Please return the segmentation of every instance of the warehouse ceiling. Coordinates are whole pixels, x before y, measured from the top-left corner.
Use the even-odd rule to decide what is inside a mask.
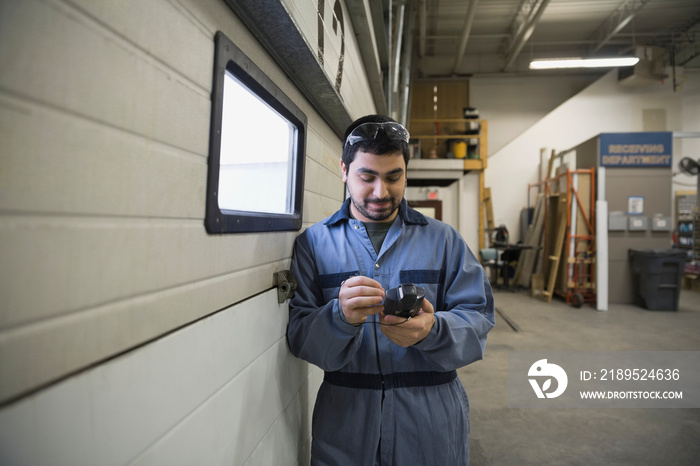
[[[673,63],[682,69],[700,68],[700,1],[696,0],[407,0],[405,4],[406,24],[412,31],[412,75],[421,78],[437,78],[467,76],[509,76],[542,73],[528,68],[531,59],[581,57],[608,57],[629,56],[644,53],[667,66]],[[403,3],[394,0],[394,5]]]

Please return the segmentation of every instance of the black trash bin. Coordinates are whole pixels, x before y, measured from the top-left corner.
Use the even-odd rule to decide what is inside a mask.
[[[631,269],[633,274],[634,291],[638,301],[650,310],[661,310],[678,311],[682,279],[687,254],[683,251],[672,249],[662,249],[640,250],[630,249],[629,253]]]

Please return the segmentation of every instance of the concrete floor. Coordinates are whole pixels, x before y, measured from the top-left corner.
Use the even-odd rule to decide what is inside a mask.
[[[700,409],[645,408],[641,409],[617,408],[520,409],[508,407],[508,352],[534,351],[700,351],[700,293],[682,290],[678,311],[651,311],[631,305],[610,305],[608,312],[599,312],[589,305],[576,309],[557,297],[550,304],[532,297],[525,291],[512,292],[496,291],[497,324],[488,337],[485,359],[459,370],[459,375],[469,395],[471,418],[471,466],[547,465],[700,465]]]

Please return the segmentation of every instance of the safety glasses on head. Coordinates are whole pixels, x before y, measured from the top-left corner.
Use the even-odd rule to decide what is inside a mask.
[[[402,141],[408,143],[410,138],[410,134],[406,128],[397,122],[388,122],[378,123],[368,122],[357,126],[348,136],[345,142],[345,146],[352,145],[362,141],[370,141],[375,139],[380,129],[384,130],[389,139],[396,141]]]

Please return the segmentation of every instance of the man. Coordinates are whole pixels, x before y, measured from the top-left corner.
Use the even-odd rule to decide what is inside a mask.
[[[346,130],[341,166],[343,178],[350,196],[334,215],[308,228],[295,242],[291,269],[299,285],[290,304],[290,319],[287,336],[292,353],[326,371],[317,398],[313,416],[312,465],[427,465],[467,465],[469,458],[468,400],[455,370],[483,357],[487,333],[494,325],[493,295],[486,274],[457,232],[446,224],[424,216],[407,206],[405,195],[409,132],[390,118],[372,114],[356,121]],[[408,319],[383,313],[385,290],[410,282],[427,290],[419,315]]]

